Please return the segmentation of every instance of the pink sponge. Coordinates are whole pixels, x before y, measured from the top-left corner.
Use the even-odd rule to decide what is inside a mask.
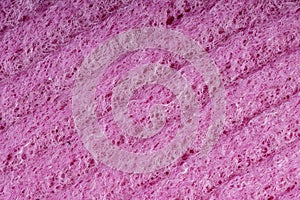
[[[216,199],[300,199],[300,142],[300,78],[300,5],[298,1],[183,1],[179,0],[147,1],[0,1],[0,199],[96,199],[119,200]]]

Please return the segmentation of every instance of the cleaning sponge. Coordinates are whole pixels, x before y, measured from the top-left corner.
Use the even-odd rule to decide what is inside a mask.
[[[299,58],[299,1],[195,1],[165,0],[156,1],[1,1],[0,6],[0,161],[0,199],[299,199],[299,100]],[[112,41],[112,46],[104,51],[101,47]],[[109,61],[108,56],[114,56],[117,51],[122,53]],[[89,118],[83,118],[83,113],[88,113]],[[88,130],[95,134],[84,135]],[[123,154],[114,154],[116,149]],[[95,86],[89,83],[95,79]],[[77,86],[81,83],[85,88]],[[85,101],[88,96],[91,101]]]

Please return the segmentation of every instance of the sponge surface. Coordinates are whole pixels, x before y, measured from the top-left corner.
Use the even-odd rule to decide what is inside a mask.
[[[300,199],[300,94],[300,1],[282,0],[254,1],[183,1],[179,0],[123,1],[44,1],[28,0],[24,1],[0,1],[0,199],[93,199],[97,200],[186,199]]]

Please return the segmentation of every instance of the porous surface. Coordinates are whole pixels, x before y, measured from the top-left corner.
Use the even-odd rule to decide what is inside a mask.
[[[300,2],[291,0],[215,1],[156,0],[146,1],[34,1],[4,1],[0,1],[0,199],[106,199],[111,200],[180,199],[300,199],[300,63]],[[116,39],[114,45],[104,51],[102,45],[131,30],[138,30],[142,33],[126,38]],[[160,30],[161,37],[150,31],[148,38],[143,38],[149,30]],[[141,46],[143,42],[145,48],[125,51],[128,47]],[[109,54],[112,58],[117,51],[122,53],[113,60],[105,60]],[[162,157],[146,157],[156,152],[164,152]],[[144,163],[132,162],[131,158],[141,158]],[[91,112],[91,117],[83,119],[83,113]],[[97,80],[96,86],[91,85],[89,80]],[[78,102],[86,108],[81,111],[78,107]],[[189,40],[197,42],[198,46],[193,45]],[[178,36],[178,44],[172,40]],[[189,44],[191,48],[179,48]],[[91,97],[92,101],[86,101],[85,97]],[[180,38],[187,42],[181,45]],[[92,69],[84,74],[84,69]],[[123,153],[115,154],[116,149]],[[161,44],[155,44],[156,38]],[[91,120],[97,120],[96,126]]]

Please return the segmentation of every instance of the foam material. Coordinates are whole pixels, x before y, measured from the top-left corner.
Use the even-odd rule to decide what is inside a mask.
[[[0,199],[105,199],[109,200],[174,199],[211,199],[300,199],[300,94],[300,1],[283,0],[253,1],[183,1],[179,0],[123,1],[0,1]]]

